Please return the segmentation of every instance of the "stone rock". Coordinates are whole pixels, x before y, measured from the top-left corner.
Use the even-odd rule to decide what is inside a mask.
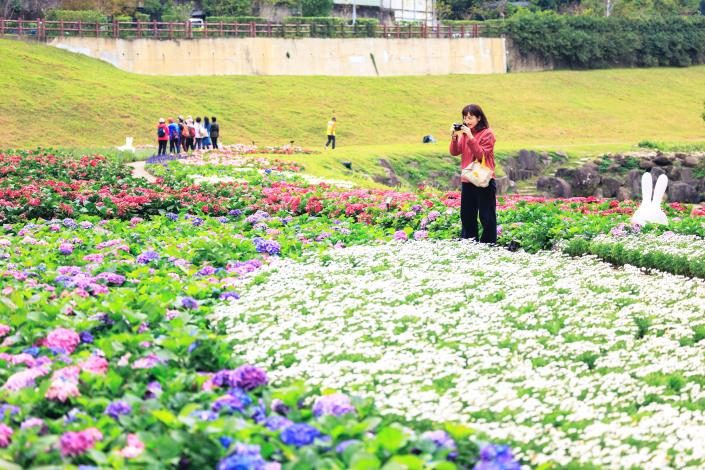
[[[617,197],[618,191],[622,186],[622,182],[614,178],[602,178],[602,188],[603,196],[608,198]]]
[[[641,184],[642,172],[639,170],[631,170],[627,173],[626,178],[627,187],[630,191],[630,195],[629,199],[640,199],[642,195],[641,192]]]
[[[672,165],[672,160],[667,156],[663,154],[661,154],[654,158],[653,162],[657,165],[664,166]]]
[[[401,185],[401,181],[397,176],[390,162],[385,159],[379,159],[379,165],[386,169],[387,176],[379,175],[372,176],[374,181],[387,186],[394,187]]]
[[[681,169],[682,168],[671,165],[672,166],[665,167],[666,173],[670,181],[676,181],[681,180]]]
[[[518,163],[520,168],[525,170],[534,171],[539,171],[539,162],[538,155],[533,151],[521,150],[517,158]]]
[[[662,175],[667,174],[666,170],[665,170],[661,167],[653,167],[650,172],[652,176],[654,182],[657,181],[658,177]]]
[[[573,189],[573,194],[577,196],[588,196],[593,195],[595,191],[600,184],[601,180],[601,176],[597,170],[588,165],[577,169],[571,185]]]
[[[624,187],[620,187],[617,191],[615,196],[617,200],[622,201],[628,200],[631,199],[631,192],[629,188]]]
[[[683,160],[683,165],[687,167],[694,167],[698,166],[699,161],[698,157],[697,157],[693,155],[687,155]]]
[[[620,168],[622,166],[617,163],[612,163],[608,166],[607,171],[609,173],[613,173],[617,172]]]
[[[539,160],[540,164],[544,167],[550,165],[552,161],[551,156],[546,152],[542,152],[540,155]]]
[[[700,202],[700,197],[697,188],[681,181],[677,181],[669,185],[667,192],[669,202],[676,202],[695,203]]]
[[[509,177],[507,176],[502,176],[504,177],[499,177],[495,179],[496,186],[496,190],[497,194],[505,194],[509,191],[511,181]]]
[[[639,163],[639,168],[643,169],[644,170],[649,170],[654,167],[654,163],[650,160],[646,159],[641,159]]]
[[[566,198],[572,197],[572,189],[569,183],[562,178],[546,176],[538,179],[537,184],[537,190],[553,197]]]
[[[563,168],[559,168],[555,173],[555,176],[566,180],[571,180],[575,178],[576,169]]]
[[[681,167],[680,170],[680,180],[687,183],[692,185],[696,185],[699,181],[695,176],[693,168],[687,167]]]
[[[456,189],[460,189],[461,185],[461,176],[458,174],[456,174],[452,176],[450,184],[451,184],[451,188]]]

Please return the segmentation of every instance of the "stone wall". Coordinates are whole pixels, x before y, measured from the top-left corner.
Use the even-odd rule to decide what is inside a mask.
[[[122,39],[78,37],[54,38],[51,45],[106,61],[125,71],[151,75],[317,75],[340,76],[386,76],[505,73],[507,69],[505,42],[504,38],[430,39],[391,39],[373,38],[339,39],[217,38],[182,40]]]

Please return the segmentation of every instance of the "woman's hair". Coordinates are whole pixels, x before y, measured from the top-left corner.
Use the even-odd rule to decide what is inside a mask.
[[[484,129],[489,128],[489,124],[486,116],[480,106],[475,104],[471,104],[464,107],[462,111],[462,116],[463,118],[468,115],[472,115],[478,118],[479,120],[478,124],[474,127],[476,131],[480,131]]]
[[[207,116],[203,118],[204,124],[205,125],[209,125],[210,122],[208,117]]]
[[[216,118],[214,115],[211,119],[212,122],[216,122]]]
[[[196,117],[196,122],[200,123],[201,122],[201,118],[200,117]]]

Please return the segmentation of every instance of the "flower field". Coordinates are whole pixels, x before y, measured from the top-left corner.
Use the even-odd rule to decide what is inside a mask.
[[[99,155],[76,158],[36,150],[0,153],[0,364],[0,459],[6,468],[51,465],[168,468],[479,468],[520,468],[512,452],[526,465],[560,465],[572,460],[604,465],[634,450],[633,464],[702,464],[698,447],[670,446],[675,435],[656,428],[679,422],[695,435],[699,421],[699,376],[693,373],[703,336],[697,311],[688,310],[702,298],[702,282],[658,273],[650,277],[629,268],[604,277],[604,263],[539,251],[554,248],[570,252],[571,242],[591,243],[623,227],[636,205],[592,198],[565,200],[507,197],[499,201],[500,243],[511,250],[488,250],[446,242],[459,232],[459,195],[424,189],[414,192],[355,189],[305,180],[304,164],[283,164],[273,155],[231,151],[192,161],[155,160],[148,168],[158,177],[155,184],[131,176],[129,168]],[[705,214],[690,207],[671,205],[669,231],[696,244],[705,234]],[[484,323],[464,309],[471,286],[487,292],[480,300]],[[623,433],[610,435],[608,445],[595,443],[601,427],[624,422]],[[570,379],[584,383],[584,405],[567,398]],[[666,228],[643,227],[638,236],[663,238]],[[194,182],[193,174],[236,181]],[[493,283],[502,268],[513,284]],[[380,282],[391,283],[388,298],[376,291]],[[467,276],[480,262],[487,277]],[[279,296],[292,284],[308,289]],[[303,330],[296,335],[286,334],[284,323]],[[261,310],[268,301],[277,308],[265,316]],[[322,328],[318,336],[307,327]]]

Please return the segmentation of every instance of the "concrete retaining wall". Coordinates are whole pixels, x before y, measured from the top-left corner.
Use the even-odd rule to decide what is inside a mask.
[[[227,38],[217,38],[163,41],[148,39],[136,39],[132,40],[82,37],[54,38],[50,45],[106,61],[125,71],[150,75],[318,75],[341,76],[386,76],[507,73],[507,57],[505,38],[436,39],[384,39],[378,38],[338,39]]]

